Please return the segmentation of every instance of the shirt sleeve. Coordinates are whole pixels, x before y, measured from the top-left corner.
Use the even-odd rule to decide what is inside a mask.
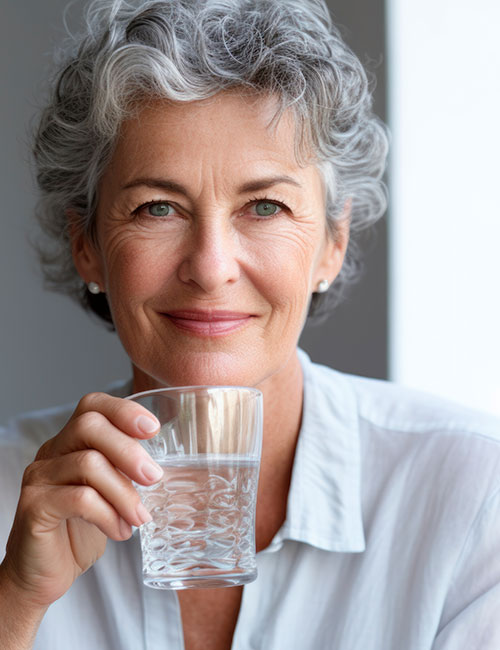
[[[437,634],[431,650],[500,650],[500,489],[497,489],[480,510],[472,526],[457,564],[453,580],[446,599]]]

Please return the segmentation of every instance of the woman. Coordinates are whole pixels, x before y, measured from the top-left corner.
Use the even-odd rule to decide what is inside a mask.
[[[0,571],[1,648],[74,648],[303,649],[452,650],[463,647],[499,648],[500,630],[496,617],[500,581],[498,512],[500,452],[498,423],[382,382],[346,376],[311,362],[296,346],[306,315],[320,312],[338,293],[355,264],[349,239],[384,211],[384,194],[380,182],[386,151],[385,131],[372,114],[366,78],[359,63],[338,35],[321,0],[100,2],[90,4],[86,32],[78,38],[65,68],[57,75],[52,101],[42,116],[35,146],[44,226],[60,247],[44,258],[48,277],[114,326],[132,363],[133,383],[83,397],[75,409],[66,407],[20,417],[2,434],[3,535],[11,532]],[[137,536],[131,530],[149,519],[131,482],[153,485],[160,473],[137,441],[155,435],[159,424],[139,405],[122,399],[128,392],[184,384],[240,384],[260,387],[265,397],[264,445],[258,495],[256,538],[259,573],[257,581],[243,588],[162,592],[142,587]]]

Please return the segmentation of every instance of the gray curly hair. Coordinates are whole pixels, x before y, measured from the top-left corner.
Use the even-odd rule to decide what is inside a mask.
[[[37,244],[48,287],[68,294],[112,325],[112,320],[105,294],[91,295],[77,273],[72,261],[67,212],[78,215],[80,229],[93,237],[100,178],[110,160],[122,120],[132,115],[146,98],[161,98],[183,102],[205,99],[221,91],[238,88],[278,97],[277,120],[286,109],[292,109],[297,125],[297,155],[312,147],[325,182],[327,223],[333,236],[347,200],[351,201],[351,239],[341,274],[326,294],[314,294],[309,316],[322,315],[337,302],[345,286],[356,276],[360,258],[355,236],[384,213],[387,197],[382,179],[388,146],[387,129],[373,113],[369,83],[361,63],[343,41],[322,0],[93,0],[86,10],[83,34],[68,37],[63,61],[53,80],[50,101],[43,111],[33,140],[37,179],[42,194],[36,211],[45,236]]]

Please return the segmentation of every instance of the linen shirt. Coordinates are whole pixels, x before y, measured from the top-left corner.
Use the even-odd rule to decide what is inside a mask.
[[[346,375],[315,364],[301,351],[300,357],[304,375],[303,414],[290,487],[286,520],[269,546],[257,555],[258,580],[245,586],[233,642],[233,650],[500,650],[500,425],[498,420],[383,381]],[[104,556],[50,607],[40,627],[34,646],[35,650],[181,650],[184,646],[177,592],[155,590],[142,585],[139,535],[124,542],[109,541]],[[0,549],[4,546],[12,522],[24,467],[31,461],[40,445],[63,427],[75,405],[21,416],[11,421],[0,435]],[[124,396],[126,388],[109,392]]]

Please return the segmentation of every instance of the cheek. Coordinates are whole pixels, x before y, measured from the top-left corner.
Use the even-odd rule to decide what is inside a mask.
[[[105,251],[107,284],[109,294],[108,298],[113,312],[118,309],[127,311],[134,310],[150,297],[158,295],[168,285],[169,279],[175,272],[176,265],[175,256],[175,246],[170,242],[164,241],[163,238],[140,236],[136,232],[128,236],[123,236],[110,242]]]
[[[309,231],[291,231],[274,236],[264,237],[253,243],[248,252],[248,259],[253,261],[252,266],[255,272],[254,282],[263,285],[280,302],[288,304],[292,302],[302,303],[308,298],[315,261],[317,254],[315,243],[315,239]]]

